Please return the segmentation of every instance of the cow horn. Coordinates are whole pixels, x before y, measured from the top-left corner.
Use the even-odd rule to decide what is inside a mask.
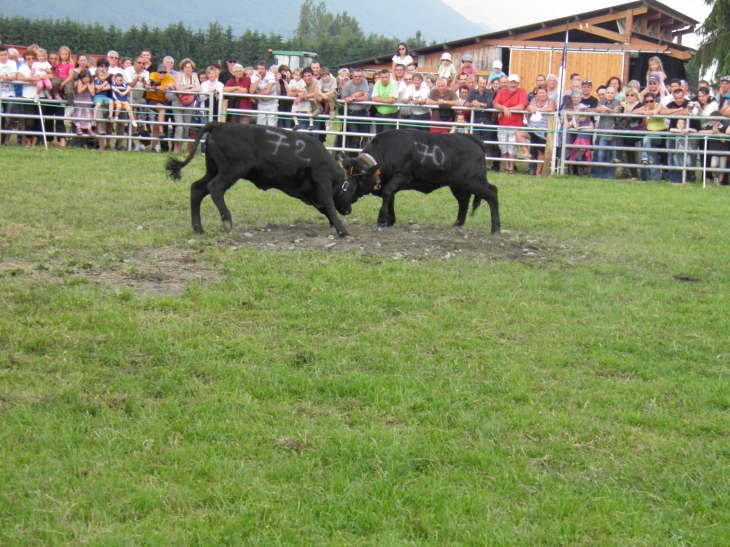
[[[368,165],[370,167],[377,165],[377,161],[369,154],[365,153],[361,153],[363,154],[360,154],[359,158],[362,158]]]

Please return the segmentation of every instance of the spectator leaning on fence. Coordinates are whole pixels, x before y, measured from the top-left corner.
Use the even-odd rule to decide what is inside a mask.
[[[644,96],[644,105],[633,112],[637,113],[641,113],[645,115],[647,120],[646,129],[650,134],[644,136],[642,142],[642,148],[649,149],[656,149],[663,148],[664,140],[662,134],[666,129],[665,119],[658,115],[661,113],[662,107],[659,101],[660,96],[648,91]],[[659,166],[659,153],[652,150],[644,150],[641,154],[641,161],[642,165],[650,166]],[[660,167],[653,167],[647,171],[646,169],[642,169],[642,179],[646,181],[648,177],[655,182],[660,181],[661,171]]]
[[[494,108],[500,111],[498,117],[499,128],[498,135],[502,156],[505,160],[505,171],[510,174],[515,172],[514,160],[517,153],[517,143],[516,136],[517,128],[523,126],[523,113],[512,113],[512,110],[524,110],[527,105],[527,95],[524,89],[519,87],[520,77],[512,73],[508,78],[507,89],[501,89],[494,100]]]
[[[430,110],[424,106],[427,102],[431,90],[425,85],[423,75],[418,73],[413,76],[413,83],[407,87],[403,93],[402,103],[414,105],[410,107],[410,118],[413,120],[421,120],[420,124],[408,126],[412,128],[423,131],[429,131],[427,120],[430,120]]]
[[[662,108],[660,113],[664,115],[679,116],[687,116],[690,114],[689,103],[685,97],[683,92],[677,83],[677,87],[672,91],[673,101]],[[678,170],[670,170],[669,173],[670,180],[674,183],[682,183],[682,172]],[[668,139],[667,148],[672,149],[676,148],[675,140],[680,139],[684,142],[686,137],[682,136]],[[691,129],[697,131],[700,127],[699,119],[694,118],[689,121]],[[675,117],[669,120],[669,127],[670,131],[678,128],[677,124],[678,120]],[[675,154],[671,154],[670,160],[674,158]]]
[[[435,88],[430,92],[427,104],[439,107],[431,110],[432,121],[447,122],[451,122],[453,113],[452,107],[460,105],[459,97],[455,92],[448,87],[448,81],[444,78],[439,78]],[[432,125],[430,129],[431,133],[449,133],[449,127],[440,125]]]
[[[7,48],[4,44],[0,44],[0,99],[11,98],[15,98],[15,88],[13,84],[8,82],[16,81],[17,71],[17,64],[13,61],[9,60]],[[6,101],[2,101],[2,113],[4,116],[10,113],[12,102]],[[3,117],[3,129],[5,129],[7,118]],[[9,142],[10,134],[6,138],[6,143]]]
[[[380,119],[397,118],[398,107],[393,105],[398,101],[399,95],[399,84],[393,80],[391,80],[390,73],[387,69],[383,69],[380,73],[380,80],[374,85],[372,95],[372,102],[380,103],[375,108],[374,117]],[[382,121],[376,121],[376,133],[380,133],[389,129],[393,129],[395,125]]]
[[[276,77],[271,71],[267,70],[267,64],[264,60],[257,63],[257,75],[256,82],[252,83],[249,93],[257,95],[257,124],[275,127],[278,123],[277,115],[278,109],[278,104],[276,84]]]
[[[525,109],[529,112],[527,126],[530,132],[517,132],[516,138],[519,143],[524,144],[529,137],[530,144],[538,144],[543,146],[531,148],[522,147],[523,154],[526,159],[532,159],[536,157],[541,163],[528,165],[528,174],[540,176],[542,173],[544,158],[544,146],[547,141],[547,136],[549,113],[555,112],[556,108],[554,101],[548,97],[546,85],[538,85],[535,91],[535,95]]]
[[[610,115],[601,115],[596,125],[596,129],[606,131],[597,133],[594,144],[599,147],[615,147],[615,137],[611,132],[614,130],[616,118]],[[601,99],[597,108],[592,111],[604,114],[617,114],[621,112],[620,102],[616,98],[616,90],[610,86],[605,89],[605,98]],[[614,150],[599,148],[595,150],[594,161],[600,163],[616,163],[617,158]],[[615,168],[608,166],[597,166],[592,167],[591,173],[591,177],[596,178],[613,179],[615,175]]]
[[[367,101],[369,97],[369,90],[367,81],[364,79],[363,72],[359,67],[352,70],[352,79],[344,84],[342,91],[342,97],[347,105],[346,112],[348,116],[357,117],[362,117],[366,116],[366,106],[358,103],[357,101]],[[364,132],[365,127],[368,122],[360,120],[347,121],[347,132]],[[346,136],[345,144],[347,148],[359,148],[361,136]],[[348,155],[353,156],[358,155],[354,152],[348,152]]]
[[[492,90],[488,88],[488,84],[487,77],[479,75],[476,89],[470,91],[465,104],[467,106],[476,109],[473,114],[474,128],[473,134],[480,138],[482,141],[489,140],[493,140],[489,135],[489,130],[486,128],[479,128],[480,125],[484,126],[492,123],[492,114],[483,110],[492,108],[494,96]]]

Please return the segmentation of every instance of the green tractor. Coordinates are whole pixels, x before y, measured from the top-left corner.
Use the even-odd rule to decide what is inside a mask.
[[[284,64],[288,66],[292,71],[296,68],[302,68],[308,67],[317,59],[318,54],[313,52],[297,51],[291,51],[275,50],[269,49],[268,52],[271,60],[270,64],[274,64],[277,66]]]

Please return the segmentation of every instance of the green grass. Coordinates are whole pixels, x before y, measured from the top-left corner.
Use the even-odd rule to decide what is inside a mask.
[[[462,257],[448,261],[407,262],[350,253],[279,253],[229,248],[210,199],[204,202],[203,221],[208,233],[191,245],[202,250],[197,266],[219,272],[221,280],[189,284],[182,295],[161,297],[87,280],[83,270],[100,271],[149,249],[190,248],[188,185],[203,173],[200,159],[183,172],[183,185],[164,179],[161,157],[143,154],[2,149],[1,265],[17,264],[0,275],[0,545],[20,545],[671,545],[724,546],[730,536],[730,239],[730,206],[726,189],[566,178],[496,177],[504,229],[556,250],[549,260]],[[236,226],[317,222],[325,235],[332,231],[316,211],[276,192],[262,192],[241,181],[227,195]],[[399,217],[450,230],[457,208],[449,191],[425,196],[411,192],[398,197]],[[355,205],[354,217],[373,223],[379,200],[369,197]],[[469,232],[488,233],[487,209],[466,221]],[[698,282],[679,282],[675,274],[694,275]]]

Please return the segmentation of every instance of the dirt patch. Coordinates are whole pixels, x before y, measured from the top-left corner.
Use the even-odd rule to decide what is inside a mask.
[[[193,282],[201,283],[218,281],[224,277],[219,273],[197,264],[200,251],[169,247],[160,249],[147,250],[120,261],[103,264],[89,263],[78,264],[74,260],[65,263],[54,261],[41,261],[36,263],[14,260],[7,260],[0,263],[0,275],[36,279],[40,281],[63,283],[72,285],[87,282],[98,282],[114,288],[129,288],[141,294],[161,296],[177,296],[184,292],[186,284]]]
[[[347,226],[353,237],[344,239],[334,235],[334,230],[321,223],[301,223],[293,225],[237,226],[229,235],[191,237],[177,246],[139,251],[120,260],[104,260],[97,263],[80,263],[72,259],[48,258],[37,261],[6,259],[0,263],[0,276],[21,277],[71,285],[92,282],[98,282],[115,289],[128,288],[144,295],[176,296],[184,293],[187,284],[218,282],[224,277],[209,261],[203,261],[201,253],[212,247],[236,249],[251,249],[279,252],[300,252],[355,253],[366,256],[379,256],[385,259],[414,261],[433,260],[446,261],[459,257],[518,260],[535,263],[555,261],[568,265],[587,258],[587,254],[567,245],[508,230],[496,235],[463,228],[425,226],[411,223],[385,228],[362,224],[353,219]]]
[[[356,252],[367,256],[380,255],[393,259],[418,260],[446,260],[459,256],[477,256],[491,258],[523,259],[541,261],[554,256],[572,254],[566,245],[554,243],[506,230],[495,236],[466,228],[436,227],[412,223],[386,228],[352,222],[347,226],[353,238],[341,238],[335,235],[333,229],[329,229],[321,224],[307,223],[288,225],[247,226],[235,229],[220,243],[236,248],[252,248],[285,252],[308,250],[335,253]]]

